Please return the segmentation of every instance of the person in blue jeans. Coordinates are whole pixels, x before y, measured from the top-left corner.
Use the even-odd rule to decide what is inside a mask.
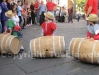
[[[1,14],[2,10],[0,6],[0,34],[2,32],[2,28],[1,19]]]

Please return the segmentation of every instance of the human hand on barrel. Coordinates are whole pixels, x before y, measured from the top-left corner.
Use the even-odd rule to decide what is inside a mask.
[[[11,35],[11,33],[6,33],[9,35]]]
[[[86,39],[90,39],[90,37],[86,37]]]
[[[89,37],[84,38],[87,39],[91,39],[89,40],[94,41],[94,39]]]
[[[3,34],[6,34],[6,32],[3,32]]]
[[[89,39],[92,41],[94,41],[94,39],[92,38]]]

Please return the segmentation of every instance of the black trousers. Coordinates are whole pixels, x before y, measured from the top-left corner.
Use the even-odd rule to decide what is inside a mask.
[[[64,22],[65,21],[65,17],[63,16],[61,16],[61,22]]]
[[[35,15],[34,11],[31,11],[31,16],[32,24],[35,24]]]
[[[64,22],[65,21],[65,17],[63,16],[59,16],[59,20],[57,21],[61,22]]]
[[[31,24],[31,17],[28,17],[27,20],[27,24]]]
[[[44,10],[40,16],[40,19],[39,22],[41,26],[44,21],[45,21]]]
[[[68,19],[68,23],[70,22],[74,22],[72,20],[72,14],[69,14]]]
[[[19,23],[21,26],[22,18],[21,16],[17,16],[19,17]]]
[[[5,30],[5,22],[3,21],[1,21],[2,27],[2,34]]]

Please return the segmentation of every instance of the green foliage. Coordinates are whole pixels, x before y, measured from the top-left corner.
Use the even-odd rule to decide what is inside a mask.
[[[84,11],[85,7],[86,0],[76,0],[76,4],[77,6],[76,10],[80,10]]]

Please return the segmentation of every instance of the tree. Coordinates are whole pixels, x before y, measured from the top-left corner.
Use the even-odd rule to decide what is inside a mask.
[[[84,11],[85,10],[85,6],[86,0],[76,0],[76,4],[77,6],[76,10],[80,10]]]

